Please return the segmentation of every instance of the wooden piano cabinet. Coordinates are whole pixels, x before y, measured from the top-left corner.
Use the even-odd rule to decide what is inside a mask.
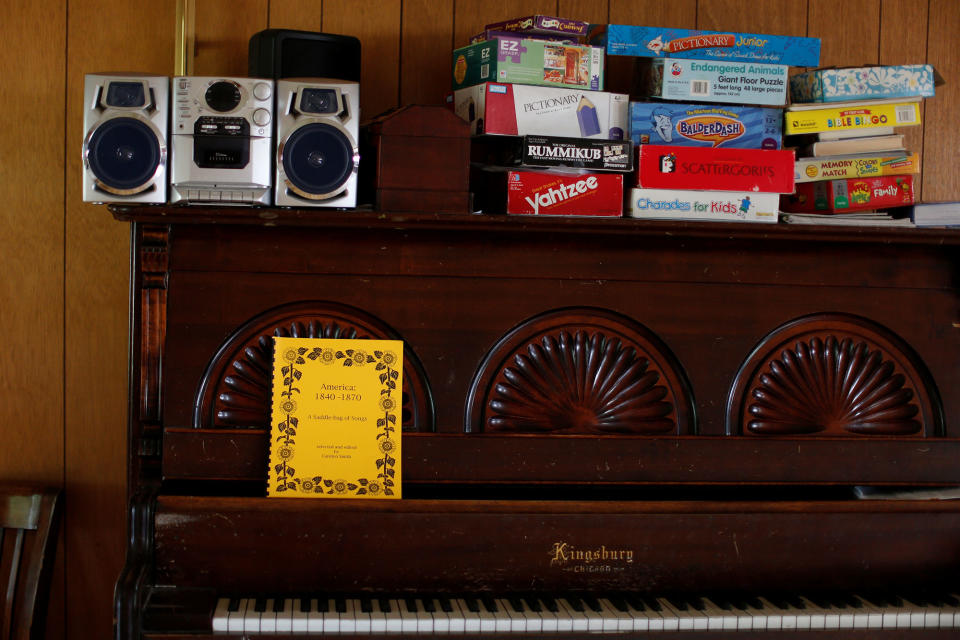
[[[960,231],[606,220],[228,207],[110,207],[115,219],[132,223],[131,362],[129,450],[130,548],[116,596],[118,639],[204,637],[215,596],[253,590],[430,593],[470,587],[480,590],[683,590],[710,586],[783,591],[821,584],[838,588],[950,585],[959,568],[960,506],[956,501],[854,500],[854,486],[907,489],[960,486]],[[363,503],[265,499],[272,335],[388,337],[404,340],[404,500]],[[632,551],[633,563],[608,571],[565,571],[549,562],[553,544]],[[882,637],[936,637],[938,632],[893,632]]]

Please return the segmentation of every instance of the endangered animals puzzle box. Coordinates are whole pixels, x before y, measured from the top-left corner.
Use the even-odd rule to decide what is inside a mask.
[[[666,100],[694,101],[781,106],[786,105],[788,84],[787,65],[782,65],[671,58],[662,59],[642,59],[637,61],[637,95],[659,98]]]

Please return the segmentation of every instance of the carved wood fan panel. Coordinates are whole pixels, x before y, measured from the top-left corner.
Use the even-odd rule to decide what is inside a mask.
[[[943,436],[943,414],[939,395],[927,368],[906,342],[887,329],[865,318],[843,314],[814,314],[791,321],[774,330],[760,342],[741,367],[728,394],[726,428],[728,434],[739,435],[898,436]]]
[[[472,382],[467,402],[465,432],[596,434],[685,434],[694,432],[695,424],[692,393],[680,364],[665,345],[655,334],[631,319],[607,310],[590,308],[568,308],[548,312],[527,320],[507,333],[486,355]]]
[[[331,302],[311,301],[280,306],[255,317],[240,327],[223,343],[206,368],[195,397],[193,424],[194,428],[268,428],[270,424],[273,353],[273,336],[316,338],[402,339],[392,328],[373,316],[357,308]],[[435,431],[432,393],[423,368],[414,352],[404,343],[402,427],[404,431]]]

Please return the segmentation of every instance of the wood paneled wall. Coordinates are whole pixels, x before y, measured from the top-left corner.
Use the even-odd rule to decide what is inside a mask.
[[[111,633],[112,586],[123,561],[125,518],[126,393],[129,228],[112,220],[105,208],[80,203],[83,74],[117,69],[173,74],[175,0],[135,3],[122,0],[10,1],[4,8],[0,104],[7,122],[0,130],[0,220],[0,329],[6,341],[0,356],[0,480],[35,481],[65,487],[67,515],[52,606],[50,638],[103,639]],[[960,112],[959,53],[954,41],[960,30],[960,3],[952,0],[604,0],[196,0],[195,74],[244,75],[248,36],[263,28],[293,28],[358,35],[363,45],[362,111],[368,117],[399,104],[440,102],[448,89],[449,52],[488,22],[529,13],[555,14],[594,21],[806,35],[821,38],[823,65],[930,61],[948,81],[924,107],[925,126],[908,131],[909,144],[924,155],[922,194],[926,200],[960,199],[960,176],[953,165]],[[610,74],[626,68],[613,59]]]

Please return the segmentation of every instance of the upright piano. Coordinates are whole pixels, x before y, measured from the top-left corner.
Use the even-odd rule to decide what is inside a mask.
[[[960,637],[960,502],[951,499],[960,476],[960,230],[663,222],[252,208],[112,206],[110,212],[132,231],[129,438],[129,532],[126,562],[115,592],[116,639],[371,637],[709,637],[912,638]],[[401,339],[404,344],[402,500],[266,498],[272,341],[274,335]]]

